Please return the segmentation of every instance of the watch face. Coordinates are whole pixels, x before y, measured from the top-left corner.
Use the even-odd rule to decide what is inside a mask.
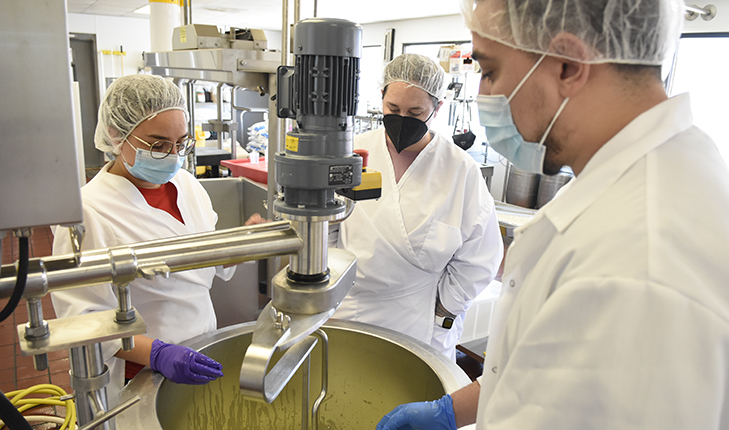
[[[442,326],[444,327],[442,328],[450,329],[453,325],[453,321],[455,321],[451,318],[444,318]]]

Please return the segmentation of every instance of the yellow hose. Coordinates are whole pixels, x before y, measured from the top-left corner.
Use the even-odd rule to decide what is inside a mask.
[[[12,404],[16,406],[21,413],[28,410],[42,405],[65,406],[66,410],[65,418],[59,430],[66,430],[70,425],[72,430],[76,425],[76,413],[74,401],[71,399],[63,401],[59,400],[61,396],[65,396],[68,394],[61,388],[51,384],[39,384],[23,390],[12,391],[5,394]],[[43,398],[31,398],[25,399],[24,397],[30,394],[49,394],[51,397]],[[4,428],[4,423],[1,424],[0,429]]]

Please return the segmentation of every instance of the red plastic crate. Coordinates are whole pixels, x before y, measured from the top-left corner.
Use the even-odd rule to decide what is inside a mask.
[[[267,162],[265,158],[260,156],[258,164],[251,164],[249,159],[221,160],[220,164],[228,168],[234,177],[245,177],[257,182],[267,184],[268,171],[267,170]]]

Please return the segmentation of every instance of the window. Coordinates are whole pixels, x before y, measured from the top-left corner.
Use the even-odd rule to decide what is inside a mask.
[[[382,72],[384,66],[382,58],[382,48],[380,45],[364,46],[360,66],[359,95],[357,116],[368,116],[368,110],[376,109],[375,110],[381,111],[382,103],[380,87]]]
[[[726,76],[729,65],[729,33],[703,33],[701,34],[684,34],[680,41],[674,61],[674,68],[669,79],[668,92],[670,96],[686,92],[690,93],[692,110],[695,125],[711,136],[716,143],[725,160],[729,164],[729,109],[727,105],[729,101],[729,81]]]

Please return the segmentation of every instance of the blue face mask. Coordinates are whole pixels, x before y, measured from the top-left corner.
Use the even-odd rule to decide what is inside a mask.
[[[135,155],[135,163],[132,167],[123,159],[124,164],[129,173],[138,179],[148,182],[160,185],[167,183],[174,177],[181,167],[184,161],[184,157],[177,156],[176,154],[170,154],[166,157],[162,159],[153,159],[149,151],[131,146],[136,150]]]
[[[478,105],[480,124],[484,126],[489,145],[513,164],[517,168],[532,173],[542,174],[546,150],[544,143],[550,131],[569,99],[565,99],[559,108],[541,139],[539,143],[525,141],[523,137],[519,132],[514,122],[509,104],[517,92],[545,57],[543,54],[517,86],[508,99],[503,95],[479,95],[476,100]]]

